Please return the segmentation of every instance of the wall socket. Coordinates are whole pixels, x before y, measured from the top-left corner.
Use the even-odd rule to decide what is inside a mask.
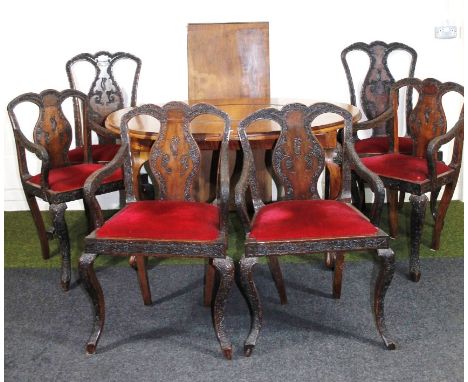
[[[435,27],[435,38],[440,39],[449,39],[456,38],[457,36],[457,27],[455,26],[438,26],[440,27]]]

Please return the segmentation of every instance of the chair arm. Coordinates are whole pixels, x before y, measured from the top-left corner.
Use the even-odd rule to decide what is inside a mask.
[[[454,127],[445,134],[439,136],[432,139],[427,146],[426,157],[428,168],[428,174],[431,184],[435,187],[437,176],[436,165],[438,150],[439,152],[441,146],[449,142],[454,139],[456,140],[452,155],[451,162],[449,166],[455,169],[461,167],[461,154],[463,143],[464,118],[458,120]],[[456,138],[462,135],[458,140]]]
[[[108,129],[100,125],[94,121],[90,121],[91,130],[95,132],[99,135],[101,136],[115,139],[120,137],[120,135],[111,131]]]
[[[41,162],[41,189],[49,189],[48,176],[50,164],[49,155],[46,149],[41,145],[33,142],[28,139],[19,129],[15,129],[14,132],[16,140],[18,145],[35,154]],[[28,172],[24,150],[22,154],[18,153],[21,157],[22,167],[22,172],[21,176],[23,181],[28,180],[31,176]]]
[[[104,221],[101,208],[95,194],[104,179],[109,176],[120,167],[123,165],[128,148],[127,144],[122,144],[114,158],[103,167],[90,175],[86,180],[83,189],[84,201],[90,209],[91,219],[95,228],[101,227]]]
[[[374,128],[379,126],[383,122],[387,121],[393,118],[393,108],[391,105],[388,109],[377,117],[371,120],[355,123],[353,126],[353,132],[356,132],[360,130],[365,130]]]
[[[367,183],[368,183],[374,194],[374,201],[371,209],[370,218],[371,223],[377,226],[380,224],[380,219],[385,197],[385,188],[383,183],[379,176],[369,170],[362,162],[355,150],[352,142],[348,140],[345,143],[351,167],[357,175]]]

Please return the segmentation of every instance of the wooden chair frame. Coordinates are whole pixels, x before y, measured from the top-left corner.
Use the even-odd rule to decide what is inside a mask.
[[[351,166],[367,181],[376,195],[371,214],[370,222],[374,225],[378,224],[384,199],[384,187],[379,178],[370,172],[363,166],[352,145],[352,118],[350,113],[334,105],[326,103],[318,103],[308,107],[301,104],[290,104],[280,109],[264,109],[250,115],[239,124],[238,132],[244,154],[244,160],[241,176],[236,188],[235,196],[237,208],[247,236],[245,243],[245,254],[240,261],[240,273],[242,286],[252,312],[251,330],[244,344],[244,352],[248,357],[255,346],[262,323],[263,314],[260,299],[253,279],[253,267],[261,256],[267,257],[273,278],[279,293],[281,303],[286,303],[286,293],[277,257],[283,255],[331,252],[336,254],[337,262],[333,283],[333,296],[339,298],[341,290],[341,277],[344,252],[359,250],[374,250],[381,261],[380,272],[375,285],[374,310],[378,330],[387,348],[392,349],[396,346],[387,338],[383,310],[385,293],[391,281],[394,271],[394,253],[389,247],[389,236],[377,228],[375,235],[359,237],[333,237],[310,239],[259,241],[249,235],[258,213],[266,206],[259,191],[252,151],[246,133],[248,126],[258,120],[265,119],[277,122],[281,127],[281,134],[273,150],[273,167],[278,181],[285,190],[284,200],[311,200],[320,198],[317,189],[317,180],[324,167],[324,152],[311,130],[310,126],[314,118],[323,113],[335,113],[343,117],[345,124],[344,131],[345,141],[340,153],[343,181],[342,191],[336,200],[349,205],[351,201]],[[303,160],[310,165],[313,176],[300,172],[300,177],[291,170],[294,166],[294,156],[303,155]],[[288,129],[304,129],[303,137],[289,137]],[[248,190],[251,194],[254,214],[250,216],[246,196]],[[359,211],[354,209],[357,215],[363,216]],[[309,147],[305,149],[299,148],[301,145]]]

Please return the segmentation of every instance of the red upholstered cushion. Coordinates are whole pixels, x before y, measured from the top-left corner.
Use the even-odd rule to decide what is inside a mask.
[[[357,141],[355,144],[355,149],[358,154],[387,154],[389,151],[389,141],[387,137],[372,137]],[[407,137],[399,137],[399,152],[405,154],[412,154],[413,143],[412,139]]]
[[[332,200],[295,200],[272,203],[262,208],[256,216],[249,236],[259,241],[274,241],[291,240],[365,236],[374,234],[379,230],[354,208],[344,203]]]
[[[407,155],[399,154],[386,154],[370,157],[362,158],[362,161],[365,166],[378,175],[389,178],[395,178],[408,181],[417,182],[421,182],[428,179],[428,173],[427,162],[425,158],[419,158]],[[437,175],[452,170],[451,168],[441,161],[436,161],[436,167]]]
[[[94,172],[100,169],[105,165],[102,164],[92,163],[90,164],[78,164],[60,168],[50,169],[48,178],[50,189],[57,192],[63,192],[70,191],[82,188],[87,178]],[[111,175],[103,180],[103,183],[108,183],[121,180],[123,179],[122,170],[118,169]],[[39,174],[29,179],[29,182],[40,185],[41,175]]]
[[[101,145],[92,145],[91,149],[92,151],[92,156],[93,162],[108,162],[112,160],[119,149],[121,145],[111,144],[105,144]],[[83,147],[77,147],[77,148],[70,150],[68,154],[69,159],[71,163],[82,163],[84,159]]]
[[[178,201],[163,201],[147,200],[130,203],[110,219],[100,228],[96,232],[96,236],[100,238],[130,238],[160,240],[205,241],[213,241],[219,237],[219,212],[218,207],[205,203]]]

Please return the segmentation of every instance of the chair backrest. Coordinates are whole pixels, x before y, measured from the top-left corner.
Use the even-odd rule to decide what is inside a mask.
[[[349,87],[350,99],[351,104],[357,107],[355,87],[347,59],[348,53],[355,51],[363,51],[369,56],[369,67],[360,91],[360,102],[362,110],[368,120],[374,119],[385,111],[390,105],[390,89],[395,80],[388,66],[388,59],[391,53],[397,51],[405,51],[411,56],[407,77],[414,77],[415,67],[417,59],[417,54],[414,49],[404,44],[396,42],[388,44],[381,41],[375,41],[369,44],[361,42],[354,43],[343,50],[341,54],[341,60],[344,67]],[[383,123],[382,126],[373,129],[373,136],[379,136],[387,135],[391,128],[390,124]],[[406,115],[408,116],[412,108],[412,95],[411,90],[406,93]]]
[[[197,201],[197,185],[200,168],[200,150],[190,129],[190,125],[193,119],[206,114],[218,117],[223,121],[222,137],[220,159],[227,165],[227,155],[230,126],[230,119],[226,113],[211,105],[205,104],[198,104],[191,106],[181,102],[171,102],[161,107],[149,104],[134,108],[123,116],[121,124],[121,134],[122,144],[126,143],[128,148],[127,154],[124,164],[127,201],[135,200],[135,191],[132,187],[131,158],[128,131],[128,123],[131,119],[143,114],[159,120],[160,126],[158,137],[151,148],[149,162],[149,170],[156,181],[160,200],[176,200]]]
[[[415,78],[407,78],[397,82],[392,86],[391,93],[392,100],[394,107],[394,129],[397,129],[397,111],[399,92],[400,89],[405,87],[416,90],[418,94],[418,100],[416,105],[409,115],[408,124],[408,129],[410,134],[414,141],[413,151],[413,155],[421,158],[426,157],[428,145],[431,140],[446,133],[447,131],[447,121],[442,101],[443,96],[450,92],[455,92],[464,95],[464,87],[458,84],[451,82],[447,82],[443,83],[433,78],[429,78],[422,80]],[[455,147],[460,147],[460,151],[463,144],[463,129],[461,129],[457,137],[455,137]],[[464,107],[462,107],[459,118],[463,121],[464,111]]]
[[[266,98],[270,96],[269,53],[269,24],[265,22],[255,22],[251,23],[225,23],[203,24],[189,24],[187,38],[188,60],[188,95],[190,100],[234,98]]]
[[[335,113],[344,118],[345,137],[352,132],[352,117],[349,112],[335,105],[327,103],[317,103],[308,107],[302,104],[290,104],[285,106],[280,110],[270,108],[257,111],[241,121],[238,127],[238,132],[244,154],[244,163],[240,180],[236,187],[236,202],[239,195],[245,195],[248,186],[250,189],[255,210],[263,205],[259,191],[252,151],[248,139],[246,131],[251,124],[259,120],[270,120],[278,123],[281,128],[281,133],[273,149],[272,166],[277,184],[284,189],[284,199],[315,199],[320,198],[318,190],[318,180],[323,171],[325,164],[325,154],[323,149],[313,132],[311,125],[314,119],[325,113]],[[347,154],[347,147],[343,152],[343,185],[342,192],[339,198],[350,198],[350,172]]]
[[[114,75],[113,70],[115,64],[119,61],[124,59],[133,61],[136,64],[134,73],[129,106],[136,106],[137,89],[141,65],[141,60],[132,54],[122,52],[112,53],[101,51],[95,54],[83,53],[71,58],[66,64],[66,70],[70,87],[76,90],[76,80],[73,71],[73,67],[77,62],[84,61],[89,63],[95,68],[95,75],[88,92],[90,111],[89,119],[102,127],[106,117],[111,113],[128,105],[124,105],[124,94]],[[81,146],[81,135],[75,137],[77,146]],[[75,118],[79,118],[79,113],[76,109],[77,105],[75,102]],[[79,130],[75,132],[79,135]],[[77,122],[78,127],[81,124]]]
[[[30,102],[36,105],[39,109],[38,119],[33,130],[33,142],[45,148],[48,154],[48,168],[64,167],[70,164],[68,157],[68,153],[73,137],[73,130],[62,109],[62,103],[71,96],[74,101],[79,102],[83,113],[82,118],[83,122],[88,120],[88,98],[81,92],[76,90],[70,89],[61,92],[49,89],[39,93],[26,93],[17,97],[8,104],[7,108],[14,132],[20,166],[21,175],[28,174],[25,153],[25,147],[32,149],[35,147],[28,146],[28,140],[20,128],[18,120],[14,110],[17,105],[24,102]],[[91,138],[87,122],[79,128],[84,132],[85,158],[85,162],[90,161],[91,155],[89,142]]]

